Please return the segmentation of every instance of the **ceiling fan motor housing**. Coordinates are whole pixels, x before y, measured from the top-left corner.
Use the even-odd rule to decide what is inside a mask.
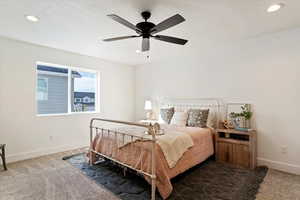
[[[141,22],[137,24],[136,23],[136,27],[142,31],[142,32],[137,31],[137,33],[142,35],[143,38],[149,38],[150,36],[150,32],[153,27],[155,27],[155,24],[151,22],[146,21],[151,17],[151,13],[149,11],[145,11],[141,13],[142,16],[145,20],[145,22]]]
[[[151,22],[141,22],[139,23],[135,26],[143,32],[141,34],[138,30],[137,33],[142,35],[144,39],[145,38],[149,38],[150,36],[150,31],[154,26],[155,28],[155,24]]]

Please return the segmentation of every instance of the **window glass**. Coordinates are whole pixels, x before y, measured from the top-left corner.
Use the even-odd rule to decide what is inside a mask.
[[[39,77],[38,79],[37,92],[37,97],[38,101],[44,101],[48,100],[48,78],[43,78]]]
[[[37,114],[55,114],[68,113],[68,68],[61,68],[44,65],[37,65]]]
[[[97,74],[92,72],[80,71],[79,70],[75,71],[73,69],[72,73],[72,77],[71,81],[72,85],[71,89],[72,107],[72,112],[89,112],[96,111],[96,106],[95,102],[96,94]]]

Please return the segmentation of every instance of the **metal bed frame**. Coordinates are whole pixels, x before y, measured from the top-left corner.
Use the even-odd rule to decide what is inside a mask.
[[[90,122],[90,140],[89,157],[90,165],[93,165],[93,154],[95,154],[112,161],[125,167],[133,170],[140,174],[151,178],[151,200],[155,200],[156,186],[156,165],[155,161],[156,157],[156,142],[157,140],[156,135],[159,130],[159,124],[156,123],[147,125],[145,124],[114,120],[98,118],[93,118]],[[151,171],[150,173],[142,169],[142,159],[141,161],[141,165],[140,169],[134,166],[128,164],[97,151],[93,150],[93,143],[94,135],[99,135],[100,133],[102,138],[104,134],[110,135],[111,138],[114,138],[115,142],[117,142],[118,135],[120,135],[124,138],[125,137],[131,137],[131,145],[135,138],[142,140],[146,140],[152,143],[151,148]],[[178,99],[160,102],[162,106],[173,106],[178,109],[185,108],[183,109],[192,108],[199,108],[208,107],[216,109],[217,117],[217,124],[219,123],[219,119],[218,115],[220,114],[221,102],[219,99],[207,98],[205,99],[189,99],[192,100],[188,103],[182,103],[182,100]],[[146,129],[151,137],[147,137],[137,136],[132,134],[126,133],[119,131],[101,128],[95,125],[96,121],[101,122],[107,122],[116,124],[120,124],[138,127],[142,127]],[[197,101],[208,101],[211,103],[201,104],[197,103]],[[187,99],[183,100],[187,102]]]
[[[143,175],[147,176],[151,178],[151,200],[155,200],[156,184],[156,165],[155,161],[156,139],[156,134],[158,133],[159,125],[157,124],[152,125],[152,124],[147,125],[138,123],[129,122],[114,120],[105,119],[97,118],[93,118],[90,122],[90,140],[89,157],[89,161],[91,165],[95,164],[92,162],[93,158],[92,159],[93,153],[94,153],[112,161],[130,169],[131,169]],[[152,143],[151,148],[151,173],[146,172],[142,168],[138,169],[133,166],[127,164],[101,153],[94,150],[93,149],[93,142],[94,130],[96,130],[96,134],[101,134],[102,134],[103,137],[104,131],[107,131],[107,133],[115,136],[115,142],[117,142],[117,135],[119,134],[123,136],[129,136],[133,142],[134,138],[135,138],[143,140],[146,140]],[[146,128],[148,132],[148,134],[152,136],[151,139],[145,137],[137,136],[131,134],[100,128],[99,128],[93,125],[95,121],[109,122],[114,123],[134,126]],[[102,131],[99,133],[99,129],[100,130]],[[141,160],[141,164],[142,166],[142,162]]]

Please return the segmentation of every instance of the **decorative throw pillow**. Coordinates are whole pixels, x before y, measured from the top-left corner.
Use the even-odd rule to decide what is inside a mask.
[[[170,124],[170,122],[173,116],[175,111],[174,107],[170,108],[168,108],[160,109],[160,114],[161,118],[165,123]]]
[[[172,125],[185,126],[186,126],[187,122],[188,114],[187,112],[177,112],[177,110],[174,114],[172,119],[171,122]]]
[[[207,122],[209,113],[209,109],[191,109],[188,111],[188,115],[187,126],[194,127],[199,127],[203,128],[207,127]]]

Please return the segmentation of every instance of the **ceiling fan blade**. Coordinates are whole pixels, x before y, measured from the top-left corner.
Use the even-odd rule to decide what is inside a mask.
[[[149,51],[150,47],[150,38],[143,38],[142,43],[142,52]]]
[[[153,38],[158,40],[167,42],[172,43],[183,45],[184,45],[189,41],[184,39],[168,36],[161,35],[157,35],[153,37]]]
[[[115,21],[121,24],[122,24],[127,27],[135,31],[141,32],[141,30],[134,25],[128,21],[122,18],[117,15],[113,14],[108,14],[110,15],[106,15]]]
[[[134,35],[130,36],[124,36],[112,38],[103,39],[103,41],[108,42],[110,41],[114,41],[126,39],[138,37],[141,37],[139,36]]]
[[[150,30],[151,34],[153,34],[157,33],[174,26],[185,21],[185,20],[181,15],[177,14],[165,20],[158,24],[154,27]]]

